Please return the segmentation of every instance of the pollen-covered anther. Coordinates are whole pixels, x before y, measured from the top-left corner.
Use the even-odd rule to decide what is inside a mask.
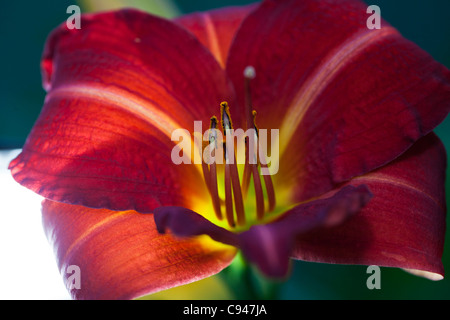
[[[228,132],[227,131],[231,130],[233,127],[231,118],[229,110],[228,103],[226,102],[222,102],[220,105],[220,111],[221,115],[222,125],[224,132],[224,133],[226,136]]]

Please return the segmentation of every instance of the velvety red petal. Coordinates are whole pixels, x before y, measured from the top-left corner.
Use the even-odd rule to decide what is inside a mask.
[[[433,133],[420,140],[404,155],[392,163],[371,173],[353,179],[349,182],[353,185],[363,184],[369,187],[374,196],[365,208],[343,225],[333,229],[315,232],[298,240],[294,254],[295,258],[311,261],[333,263],[375,265],[404,268],[428,272],[427,276],[436,279],[442,278],[444,271],[442,257],[445,234],[446,209],[444,187],[446,160],[445,148]]]
[[[91,207],[148,212],[160,205],[188,205],[206,192],[201,173],[194,165],[175,165],[171,160],[171,152],[177,141],[171,141],[172,130],[183,129],[193,132],[194,120],[200,120],[209,125],[210,116],[218,113],[220,101],[234,98],[224,72],[209,51],[189,32],[169,21],[133,9],[84,16],[81,21],[82,29],[67,30],[64,23],[51,34],[46,44],[42,62],[44,85],[48,92],[43,109],[20,155],[10,165],[13,176],[18,182],[52,200]]]
[[[85,207],[58,203],[46,200],[43,204],[43,223],[47,236],[55,251],[58,267],[73,298],[78,299],[132,299],[147,294],[199,280],[215,274],[230,264],[236,252],[235,248],[216,243],[209,239],[200,237],[187,239],[178,239],[168,234],[164,235],[158,234],[152,214],[140,214],[134,211],[114,212],[103,209],[89,209]],[[74,271],[78,266],[79,276],[77,281]]]
[[[204,46],[208,48],[222,66],[225,67],[228,55],[228,52],[235,34],[243,19],[252,11],[257,7],[257,3],[245,6],[229,7],[212,10],[205,12],[197,12],[181,16],[174,21],[190,31],[195,35]]]
[[[284,214],[278,221],[264,225],[259,225],[253,226],[248,230],[239,235],[239,245],[242,250],[244,255],[248,260],[257,265],[264,274],[271,277],[282,277],[286,275],[289,269],[289,260],[297,237],[317,229],[323,229],[325,233],[331,227],[342,224],[346,219],[360,211],[371,198],[371,194],[369,190],[366,186],[361,185],[357,187],[347,186],[336,192],[332,196],[328,195],[323,198],[302,204],[295,207]]]
[[[256,77],[251,83],[253,107],[258,112],[257,121],[260,128],[280,129],[280,171],[274,178],[277,183],[294,186],[295,200],[301,200],[320,195],[338,184],[355,176],[363,174],[388,163],[404,152],[417,140],[428,133],[446,117],[450,108],[450,72],[417,46],[404,38],[383,20],[380,29],[368,30],[366,22],[370,15],[366,13],[367,5],[362,2],[353,0],[336,1],[330,0],[281,1],[267,0],[244,20],[231,47],[226,68],[235,85],[240,107],[244,102],[244,78],[242,74],[245,67],[251,65],[256,69]]]

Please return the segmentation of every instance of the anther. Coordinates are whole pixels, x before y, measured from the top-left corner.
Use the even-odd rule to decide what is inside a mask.
[[[230,169],[229,164],[225,164],[225,177],[224,181],[225,187],[225,202],[226,216],[228,223],[230,227],[234,227],[235,225],[233,213],[233,201],[232,197],[231,180]],[[224,142],[224,150],[226,150],[226,147]]]
[[[226,102],[222,102],[220,105],[221,118],[222,122],[222,126],[224,131],[224,135],[227,135],[228,132],[227,131],[231,130],[233,127],[230,114],[229,111],[228,103]]]
[[[249,80],[254,78],[255,74],[253,67],[247,67],[244,73],[248,87],[248,92],[245,109],[247,124],[247,129],[251,129],[252,135],[245,138],[245,163],[241,188],[236,160],[233,125],[227,102],[220,103],[221,122],[225,140],[218,146],[217,133],[218,119],[212,116],[210,124],[209,144],[212,148],[210,155],[209,168],[206,164],[202,166],[206,183],[210,192],[215,213],[218,219],[223,219],[222,214],[222,206],[225,205],[225,216],[229,226],[233,228],[237,226],[245,226],[246,220],[244,205],[244,199],[247,195],[250,184],[253,179],[256,207],[256,216],[257,220],[262,220],[265,214],[274,210],[275,204],[275,195],[270,174],[263,176],[268,202],[268,210],[266,210],[265,196],[260,175],[259,169],[267,168],[266,158],[259,151],[259,132],[256,123],[256,111],[251,111],[250,101]],[[217,150],[222,151],[225,162],[224,167],[224,183],[225,199],[219,198],[216,161]]]

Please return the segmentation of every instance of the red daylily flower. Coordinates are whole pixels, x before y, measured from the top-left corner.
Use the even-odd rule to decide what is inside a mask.
[[[52,32],[46,44],[42,64],[44,86],[48,93],[41,113],[20,154],[9,166],[17,182],[44,196],[43,219],[46,233],[55,250],[61,274],[67,279],[66,267],[78,265],[82,273],[81,288],[70,288],[73,298],[87,299],[132,298],[198,280],[217,273],[230,264],[238,249],[267,276],[282,277],[288,272],[290,258],[329,263],[370,264],[402,268],[438,280],[444,273],[442,262],[446,209],[444,193],[446,155],[442,144],[432,131],[447,115],[450,107],[450,72],[385,22],[380,30],[367,30],[366,6],[358,1],[266,1],[261,4],[190,14],[171,22],[133,9],[84,16],[81,30],[67,30],[64,24]],[[279,173],[262,177],[257,172],[259,165],[245,165],[248,175],[241,167],[225,165],[174,164],[171,159],[173,130],[181,128],[194,132],[194,120],[209,124],[222,101],[228,101],[229,111],[224,103],[221,118],[231,117],[235,129],[254,125],[250,107],[256,109],[258,128],[280,129]],[[242,73],[250,65],[257,76],[251,80]]]

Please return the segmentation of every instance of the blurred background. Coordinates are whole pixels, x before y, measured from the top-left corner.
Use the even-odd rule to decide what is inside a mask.
[[[42,231],[39,206],[40,198],[22,187],[14,183],[6,169],[9,161],[18,153],[39,113],[46,93],[42,90],[39,66],[42,49],[48,33],[55,27],[69,17],[66,10],[69,5],[78,4],[83,12],[96,11],[127,6],[137,7],[169,18],[185,13],[201,11],[228,5],[240,5],[255,2],[244,0],[218,0],[214,1],[200,0],[182,1],[146,0],[97,0],[89,1],[48,0],[44,1],[3,1],[0,6],[0,31],[2,46],[0,53],[1,72],[0,83],[0,205],[0,299],[69,299],[57,269],[54,257]],[[282,299],[450,299],[450,276],[438,283],[413,276],[397,269],[381,268],[381,290],[370,290],[365,286],[368,275],[365,266],[343,266],[295,262],[291,278],[287,282],[275,284],[268,283],[254,275],[249,278],[264,290],[272,291],[267,297]],[[376,0],[365,3],[381,7],[381,16],[395,27],[407,38],[413,41],[429,53],[438,61],[450,68],[450,1],[446,0]],[[225,283],[231,279],[229,269],[222,275],[175,291],[162,294],[160,298],[214,298],[210,295],[216,290],[218,298],[238,298]],[[450,151],[450,117],[435,130]],[[446,269],[450,271],[450,232],[447,232],[443,258]],[[450,203],[450,177],[447,170],[447,203]],[[209,294],[202,297],[201,292]]]

